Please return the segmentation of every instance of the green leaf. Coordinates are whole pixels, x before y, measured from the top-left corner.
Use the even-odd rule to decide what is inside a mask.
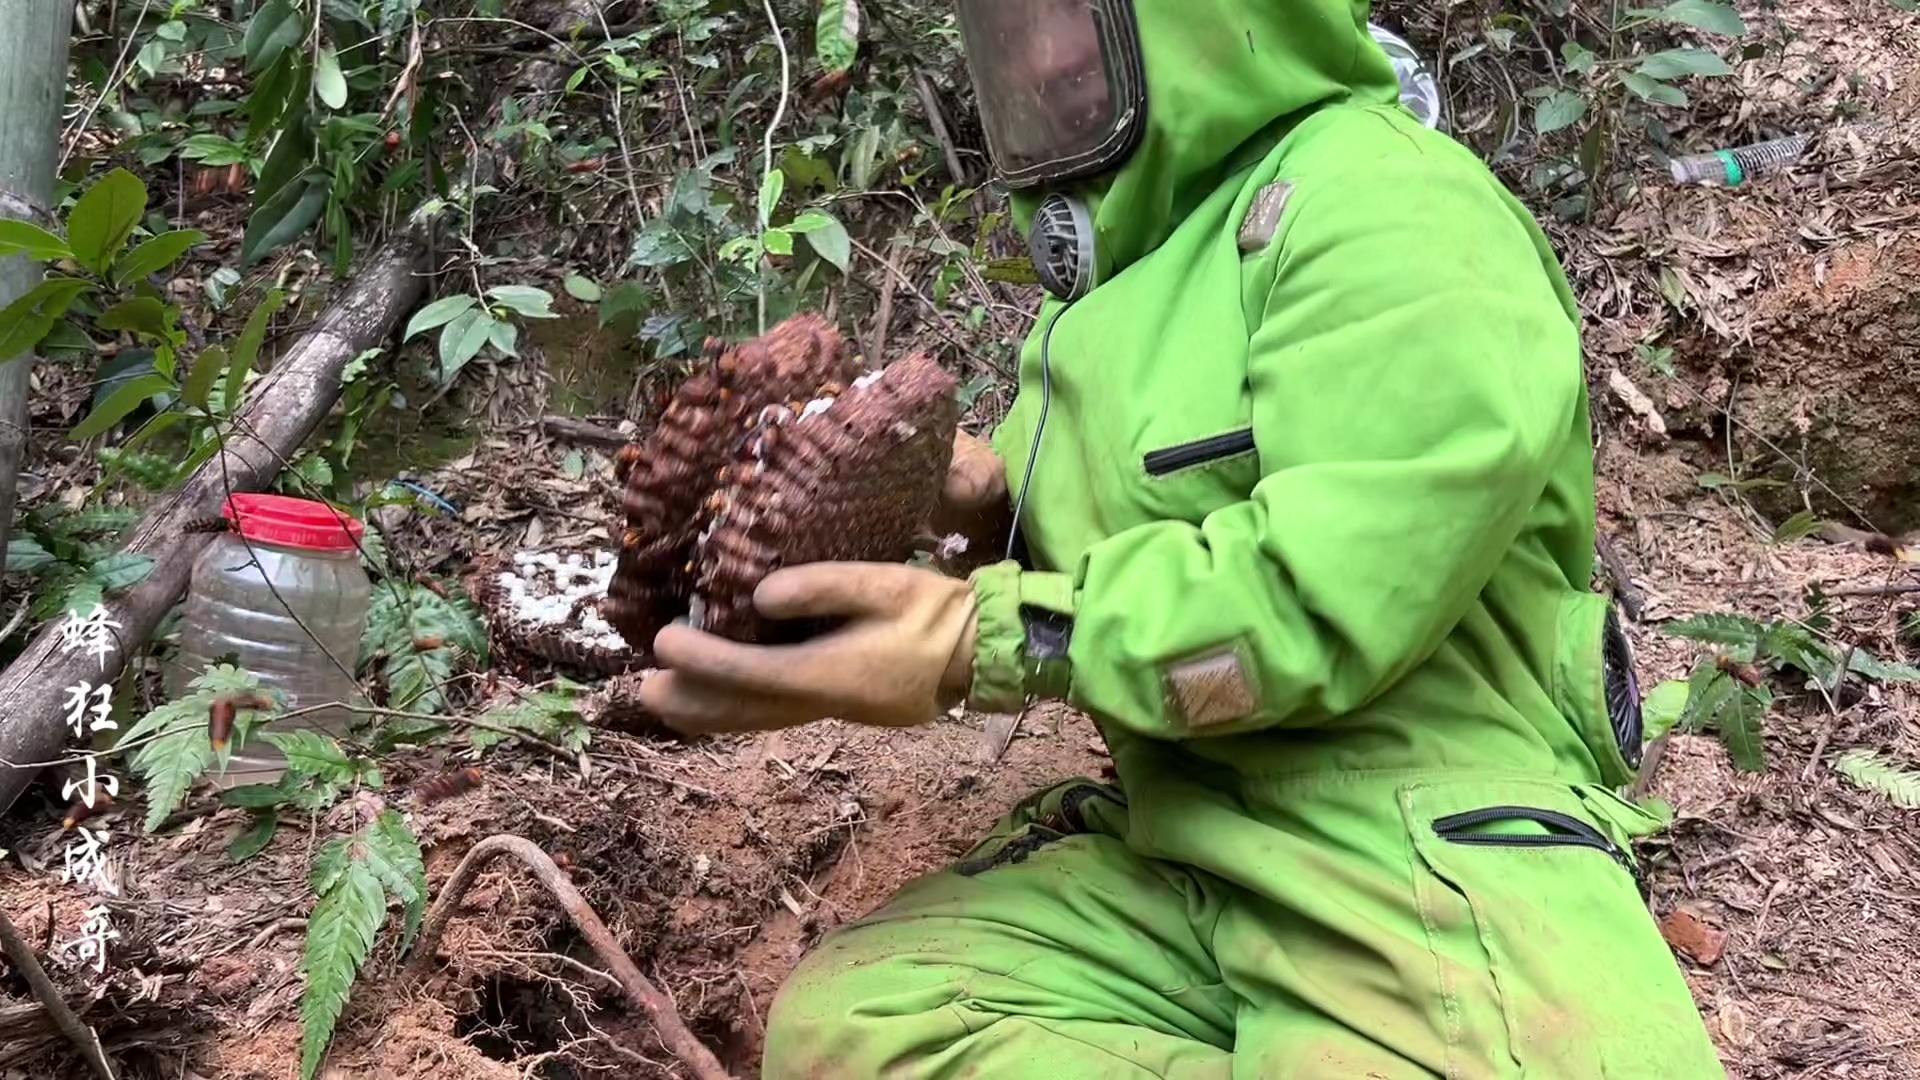
[[[56,277],[41,282],[0,312],[0,361],[7,361],[33,350],[49,335],[74,301],[83,293],[94,287],[82,279]]]
[[[1643,741],[1649,742],[1665,734],[1675,726],[1685,711],[1689,696],[1688,683],[1680,680],[1669,680],[1661,683],[1648,694],[1642,706],[1643,718]]]
[[[477,305],[479,300],[471,295],[461,294],[444,297],[417,311],[408,324],[402,340],[410,340],[420,333],[443,326]]]
[[[368,831],[368,864],[390,894],[402,904],[405,917],[405,926],[400,948],[403,954],[411,944],[425,914],[429,893],[422,852],[418,840],[397,811],[383,808]]]
[[[1920,771],[1915,771],[1870,750],[1856,748],[1839,755],[1833,763],[1835,770],[1859,788],[1880,795],[1896,805],[1908,809],[1920,809]]]
[[[1756,648],[1766,633],[1766,626],[1752,619],[1735,615],[1708,613],[1664,624],[1665,632],[1682,638],[1723,645],[1742,645]]]
[[[817,254],[844,274],[848,272],[851,255],[851,242],[847,231],[839,220],[824,212],[813,210],[800,215],[790,227],[791,231],[802,233]]]
[[[141,332],[158,337],[165,335],[167,310],[164,302],[152,297],[135,297],[116,304],[101,315],[97,322],[98,327],[104,330]]]
[[[518,358],[517,343],[519,328],[513,323],[495,320],[490,328],[488,342],[504,356]]]
[[[1536,132],[1542,136],[1568,127],[1578,122],[1586,114],[1587,104],[1585,97],[1576,90],[1560,90],[1541,100],[1535,107],[1534,119]]]
[[[128,588],[146,579],[151,574],[154,564],[152,557],[138,553],[116,552],[97,562],[89,569],[89,577],[100,585],[103,592],[114,592]]]
[[[595,281],[577,273],[568,273],[563,282],[563,286],[568,294],[583,302],[596,303],[602,299],[602,289]]]
[[[73,255],[66,242],[59,237],[31,223],[12,219],[0,219],[0,256],[22,254],[32,259],[46,261],[69,258]]]
[[[1884,683],[1909,683],[1920,682],[1920,667],[1880,660],[1866,649],[1856,649],[1848,663],[1849,670],[1865,677]],[[11,557],[8,566],[12,566]]]
[[[242,265],[247,266],[301,236],[317,221],[328,203],[330,179],[326,172],[312,171],[301,181],[291,182],[255,210],[249,219],[242,245]]]
[[[269,809],[255,815],[252,826],[235,837],[228,848],[230,860],[236,864],[244,862],[256,855],[268,845],[277,830],[278,816],[276,811]]]
[[[776,207],[784,191],[785,173],[775,168],[763,177],[763,182],[760,190],[758,203],[761,222],[769,222]]]
[[[786,256],[792,255],[794,248],[794,241],[792,233],[780,228],[773,228],[763,233],[761,239],[761,247],[768,253]]]
[[[226,368],[227,358],[225,350],[218,346],[212,346],[202,352],[195,360],[182,388],[181,397],[189,405],[203,410],[207,407],[213,385]]]
[[[633,281],[626,281],[616,285],[606,293],[600,307],[600,322],[603,327],[630,316],[636,321],[645,315],[653,298],[644,285]]]
[[[390,39],[402,32],[412,22],[420,0],[381,0],[380,28],[382,35]]]
[[[821,0],[815,28],[815,55],[827,73],[848,71],[856,59],[861,27],[861,10],[858,0]]]
[[[1789,543],[1812,535],[1820,530],[1823,523],[1812,511],[1804,509],[1795,513],[1780,525],[1774,532],[1771,539],[1774,544]]]
[[[1570,40],[1562,44],[1561,53],[1570,74],[1585,74],[1595,67],[1596,57],[1593,52],[1577,42]]]
[[[1766,762],[1762,729],[1762,721],[1772,703],[1771,692],[1765,688],[1742,687],[1716,719],[1716,726],[1736,768],[1751,773],[1765,772]]]
[[[223,409],[230,414],[237,406],[248,376],[254,367],[270,321],[284,303],[285,295],[281,289],[271,289],[250,314],[249,319],[235,345],[223,390]]]
[[[114,279],[122,285],[140,280],[169,267],[190,249],[207,238],[205,234],[196,230],[175,230],[154,237],[143,242],[116,262],[113,272]]]
[[[1687,76],[1718,76],[1730,74],[1733,69],[1721,56],[1709,51],[1692,48],[1675,48],[1652,54],[1644,58],[1635,70],[1653,79],[1669,79]]]
[[[487,289],[487,295],[524,318],[556,318],[557,314],[550,309],[554,298],[546,290],[535,287],[522,285],[503,285]]]
[[[68,244],[75,257],[89,269],[104,275],[145,215],[147,204],[147,189],[137,176],[123,168],[116,168],[92,186],[77,202],[69,214],[67,222]]]
[[[181,145],[181,157],[212,167],[247,163],[250,156],[245,145],[229,138],[214,134],[202,133],[189,136]]]
[[[70,438],[75,441],[84,441],[107,431],[152,397],[175,389],[172,381],[157,374],[147,374],[130,380],[123,384],[110,395],[70,432]]]
[[[55,557],[31,537],[15,535],[8,539],[4,569],[8,573],[29,573],[56,561]]]
[[[319,52],[315,65],[313,83],[316,94],[329,109],[340,110],[346,105],[348,97],[348,87],[335,52],[332,47],[323,47]]]
[[[442,386],[450,384],[462,369],[476,356],[489,339],[495,320],[485,310],[476,309],[465,312],[444,327],[439,340],[439,379]]]
[[[1651,102],[1679,107],[1687,105],[1689,99],[1685,92],[1666,83],[1658,81],[1638,72],[1628,72],[1621,77],[1622,84],[1639,97]]]
[[[387,903],[380,879],[363,859],[351,859],[320,896],[310,915],[304,953],[299,967],[307,982],[301,999],[302,1035],[301,1080],[313,1080],[323,1059],[335,1026],[362,964],[370,954],[376,934],[386,920]]]
[[[277,60],[286,50],[299,46],[305,38],[306,24],[299,11],[286,0],[268,0],[254,14],[248,25],[243,45],[248,71],[256,73]]]
[[[1635,11],[1635,15],[1645,15],[1656,21],[1685,25],[1708,32],[1734,36],[1746,34],[1746,25],[1733,7],[1710,0],[1676,0],[1664,7],[1650,12]]]

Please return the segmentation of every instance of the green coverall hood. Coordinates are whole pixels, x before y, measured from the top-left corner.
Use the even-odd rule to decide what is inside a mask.
[[[1350,0],[1134,0],[1143,52],[1147,90],[1146,131],[1138,148],[1119,169],[1096,179],[1064,186],[1092,206],[1099,280],[1103,282],[1161,244],[1184,217],[1234,173],[1259,161],[1293,123],[1314,107],[1335,103],[1384,104],[1399,100],[1399,84],[1385,53],[1373,42],[1366,25],[1370,3]],[[1010,201],[1023,236],[1047,187],[1016,192]]]

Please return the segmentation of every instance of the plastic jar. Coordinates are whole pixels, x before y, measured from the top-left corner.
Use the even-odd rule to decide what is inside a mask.
[[[1402,103],[1425,126],[1432,129],[1442,129],[1444,122],[1444,107],[1435,81],[1418,52],[1403,38],[1376,24],[1368,23],[1368,29],[1372,38],[1386,53],[1400,82]]]
[[[193,565],[182,619],[177,662],[168,668],[164,682],[169,697],[177,697],[217,659],[232,654],[238,666],[286,696],[289,710],[332,702],[354,703],[359,689],[353,674],[373,590],[359,561],[357,541],[365,534],[363,524],[322,502],[265,494],[232,495],[222,513],[231,526],[208,546]],[[285,760],[278,748],[258,737],[262,732],[303,728],[337,736],[345,734],[354,717],[348,708],[332,708],[257,727],[251,740],[234,752],[220,783],[224,786],[276,782],[284,772]]]

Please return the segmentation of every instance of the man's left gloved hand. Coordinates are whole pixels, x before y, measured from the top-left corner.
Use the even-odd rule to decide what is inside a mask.
[[[976,610],[975,594],[969,583],[928,570],[893,564],[815,563],[777,571],[762,582],[755,594],[756,609],[771,619],[825,618],[846,620],[832,631],[801,644],[781,646],[744,645],[680,625],[667,626],[655,639],[655,654],[662,670],[647,679],[640,693],[641,704],[669,726],[686,735],[789,727],[830,717],[879,726],[909,726],[927,722],[965,697],[971,682]]]

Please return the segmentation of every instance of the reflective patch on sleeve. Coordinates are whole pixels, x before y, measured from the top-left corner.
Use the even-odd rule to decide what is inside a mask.
[[[1237,652],[1227,651],[1177,663],[1165,670],[1169,699],[1188,728],[1210,727],[1247,718],[1255,712],[1259,701]]]
[[[1238,248],[1245,255],[1265,250],[1277,234],[1286,204],[1293,188],[1291,183],[1281,181],[1268,184],[1256,193],[1238,235]]]

